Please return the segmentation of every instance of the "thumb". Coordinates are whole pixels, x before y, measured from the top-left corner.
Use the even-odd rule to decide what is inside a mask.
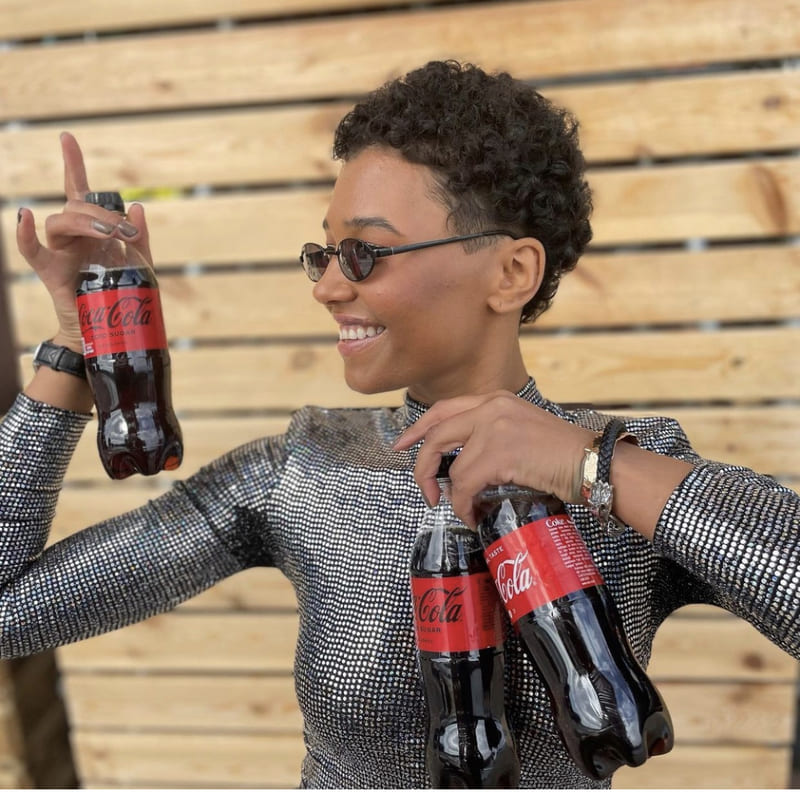
[[[152,264],[152,257],[150,249],[150,244],[149,233],[145,216],[145,211],[143,205],[139,203],[131,203],[127,210],[127,220],[135,226],[139,232],[135,240],[126,243],[136,249]]]

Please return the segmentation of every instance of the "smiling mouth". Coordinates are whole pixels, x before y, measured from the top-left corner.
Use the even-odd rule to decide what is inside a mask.
[[[376,337],[385,331],[385,327],[381,326],[341,326],[339,330],[339,337],[340,341],[359,340]]]

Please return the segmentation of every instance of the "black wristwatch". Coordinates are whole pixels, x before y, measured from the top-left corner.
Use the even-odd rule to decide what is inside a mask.
[[[66,347],[54,344],[50,341],[44,341],[39,344],[34,354],[33,363],[34,372],[42,366],[46,366],[54,370],[68,373],[81,378],[86,379],[85,361],[82,355]]]

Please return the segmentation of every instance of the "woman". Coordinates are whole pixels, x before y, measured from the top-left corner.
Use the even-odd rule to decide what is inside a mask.
[[[277,565],[294,584],[301,617],[294,675],[308,750],[302,772],[302,785],[321,787],[424,787],[424,702],[416,668],[408,578],[409,551],[426,504],[437,499],[435,472],[442,452],[463,448],[451,471],[454,509],[472,523],[472,498],[484,485],[512,481],[554,493],[570,503],[569,509],[618,604],[627,634],[641,662],[647,661],[656,628],[671,611],[689,602],[714,602],[743,617],[793,655],[799,656],[798,496],[751,471],[701,460],[674,420],[654,418],[627,421],[639,444],[618,443],[611,467],[612,500],[587,505],[583,483],[586,452],[612,416],[564,409],[542,397],[521,358],[517,330],[549,305],[562,275],[572,269],[589,240],[591,202],[574,122],[525,84],[454,63],[432,63],[374,92],[342,119],[333,150],[343,163],[323,224],[326,245],[305,244],[301,258],[318,301],[339,325],[345,379],[364,394],[406,388],[405,404],[396,409],[332,410],[308,407],[297,413],[285,435],[256,440],[226,455],[141,509],[86,529],[42,552],[64,470],[92,406],[86,382],[71,374],[40,367],[0,427],[0,523],[2,527],[2,653],[17,656],[116,628],[163,611],[249,565]],[[127,221],[81,200],[89,189],[78,144],[67,134],[62,136],[67,199],[63,213],[47,219],[47,248],[39,243],[30,211],[20,211],[18,246],[52,295],[60,327],[53,343],[81,350],[74,298],[78,262],[93,240],[120,234],[150,256],[142,207],[133,205]],[[599,787],[569,760],[555,729],[546,696],[514,636],[506,644],[509,719],[517,739],[524,786]],[[620,537],[610,538],[602,505],[627,527]]]

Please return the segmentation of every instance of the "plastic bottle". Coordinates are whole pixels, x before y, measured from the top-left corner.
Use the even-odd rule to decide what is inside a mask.
[[[510,485],[487,488],[476,499],[479,533],[489,569],[509,615],[546,686],[557,726],[572,758],[585,774],[597,780],[606,778],[621,765],[639,766],[651,756],[667,753],[674,743],[670,716],[662,698],[637,661],[626,638],[617,608],[575,525],[559,498],[522,487]]]
[[[411,556],[411,582],[418,656],[428,710],[426,764],[433,788],[516,788],[519,782],[519,763],[504,709],[504,619],[502,606],[485,564],[477,534],[456,518],[447,499],[449,458],[445,458],[437,476],[442,492],[439,504],[425,514]]]
[[[77,300],[87,374],[93,393],[99,420],[97,439],[99,453],[106,472],[114,479],[123,479],[134,473],[148,475],[177,468],[183,459],[183,446],[181,428],[173,410],[171,396],[171,368],[158,286],[152,267],[136,249],[115,238],[99,241],[82,267]],[[124,215],[124,204],[118,192],[87,193],[86,201]]]

